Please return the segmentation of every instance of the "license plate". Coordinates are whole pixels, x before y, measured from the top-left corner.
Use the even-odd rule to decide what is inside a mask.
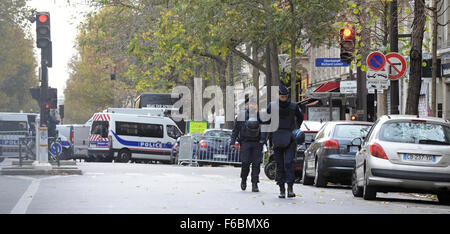
[[[357,152],[358,151],[358,147],[356,146],[349,146],[349,152]]]
[[[426,162],[436,162],[436,156],[432,155],[414,154],[405,154],[407,153],[403,154],[403,160],[406,161]]]
[[[227,159],[228,157],[228,155],[220,154],[216,154],[212,157],[222,159]]]

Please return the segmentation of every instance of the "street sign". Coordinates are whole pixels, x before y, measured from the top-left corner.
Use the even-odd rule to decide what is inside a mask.
[[[53,156],[57,156],[61,155],[62,151],[62,147],[61,143],[57,142],[53,142],[50,147],[50,152]]]
[[[204,132],[207,128],[207,121],[189,121],[188,126],[188,132],[190,133],[194,133],[203,134]]]
[[[341,59],[339,58],[316,58],[316,67],[342,67],[349,66],[349,64],[345,62],[341,62]]]
[[[373,52],[368,55],[367,60],[366,62],[369,68],[374,71],[384,70],[385,65],[386,63],[386,59],[384,55],[380,52]]]
[[[389,79],[394,80],[396,80],[402,77],[405,73],[407,68],[407,64],[405,59],[398,53],[389,53],[385,56],[386,60],[386,63],[390,66],[390,70]]]
[[[389,84],[388,73],[385,69],[385,71],[376,71],[368,70],[366,74],[366,86],[368,90],[373,89],[381,90],[386,89],[388,88],[390,83]]]
[[[351,80],[353,81],[341,81],[340,84],[340,93],[346,94],[357,93],[357,84],[356,80]]]

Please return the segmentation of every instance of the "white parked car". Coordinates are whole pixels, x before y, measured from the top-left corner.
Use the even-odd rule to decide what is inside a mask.
[[[356,163],[352,178],[352,189],[354,196],[370,200],[375,199],[377,192],[409,192],[437,194],[439,202],[446,204],[450,203],[450,121],[438,118],[397,115],[382,116],[373,126],[364,140],[357,138],[352,141],[352,145],[359,145],[360,149],[356,156]]]

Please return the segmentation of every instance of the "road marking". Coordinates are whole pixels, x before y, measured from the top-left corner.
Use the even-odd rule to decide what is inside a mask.
[[[34,196],[38,190],[40,184],[40,180],[38,179],[32,179],[32,182],[28,188],[11,211],[10,214],[25,214]]]

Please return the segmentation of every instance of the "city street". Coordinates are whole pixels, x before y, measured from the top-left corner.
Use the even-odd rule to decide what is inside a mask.
[[[278,199],[278,186],[261,172],[260,193],[252,193],[248,187],[246,191],[240,191],[240,168],[227,166],[219,167],[196,167],[155,164],[92,163],[78,162],[77,166],[83,171],[83,175],[57,176],[0,176],[0,214],[52,214],[57,213],[90,214],[94,213],[105,214],[115,213],[188,214],[206,213],[211,214],[323,214],[439,214],[450,214],[450,206],[440,205],[429,196],[418,196],[417,194],[379,193],[375,202],[353,197],[350,187],[330,184],[328,188],[319,188],[295,184],[293,189],[298,197],[291,199]],[[1,163],[0,167],[11,164],[12,160],[8,159]]]

